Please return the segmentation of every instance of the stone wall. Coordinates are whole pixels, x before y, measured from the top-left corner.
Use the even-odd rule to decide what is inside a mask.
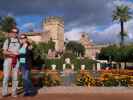
[[[49,33],[49,37],[52,38],[52,39],[55,43],[55,48],[57,51],[62,50],[63,50],[64,46],[64,22],[62,18],[60,17],[51,16],[51,17],[46,18],[45,22],[43,23],[43,27],[45,30],[46,31],[50,32]]]

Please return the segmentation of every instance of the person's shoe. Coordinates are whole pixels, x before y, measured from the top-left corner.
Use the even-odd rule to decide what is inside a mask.
[[[29,93],[24,93],[24,96],[34,96],[36,94],[32,93],[28,92]]]
[[[11,96],[16,98],[17,96],[18,95],[13,95]]]
[[[7,97],[11,95],[9,94],[6,94],[2,95],[2,97]]]
[[[30,93],[24,93],[24,96],[30,96]]]
[[[14,93],[13,92],[12,97],[17,97],[17,95],[18,94]]]

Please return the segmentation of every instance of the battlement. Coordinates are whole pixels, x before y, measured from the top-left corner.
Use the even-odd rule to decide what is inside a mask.
[[[64,24],[64,22],[63,17],[55,16],[50,16],[45,19],[45,23],[54,22],[59,22],[60,24]]]

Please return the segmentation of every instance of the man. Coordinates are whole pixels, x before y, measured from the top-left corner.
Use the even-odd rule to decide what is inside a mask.
[[[8,34],[8,39],[4,42],[3,49],[3,53],[5,57],[3,67],[4,67],[3,69],[4,75],[3,84],[3,88],[2,93],[3,97],[5,97],[9,95],[8,92],[8,81],[10,77],[10,72],[12,76],[12,96],[15,97],[17,96],[18,78],[17,80],[18,76],[19,63],[18,60],[18,54],[20,46],[19,40],[18,40],[17,36],[18,30],[17,28],[13,28]]]

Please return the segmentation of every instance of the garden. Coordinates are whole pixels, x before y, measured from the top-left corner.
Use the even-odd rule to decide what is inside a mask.
[[[34,85],[37,86],[41,87],[46,86],[50,87],[53,86],[59,86],[63,85],[70,86],[96,86],[101,87],[105,86],[107,87],[122,86],[126,87],[131,86],[133,86],[133,71],[126,68],[125,66],[125,69],[118,68],[112,68],[107,70],[103,68],[99,72],[96,68],[98,62],[96,60],[92,60],[88,58],[83,57],[79,57],[80,53],[83,54],[83,50],[78,49],[77,51],[70,51],[70,47],[72,46],[68,46],[69,49],[64,53],[59,57],[61,58],[49,59],[47,58],[47,54],[49,49],[54,49],[54,45],[52,41],[49,41],[48,44],[44,43],[41,43],[37,44],[33,43],[33,58],[31,74],[31,79]],[[129,54],[132,53],[132,46],[128,45],[130,46],[125,47],[121,50],[120,51],[121,47],[112,46],[105,48],[102,49],[100,54],[97,57],[100,59],[108,59],[108,63],[109,62],[117,61],[118,63],[123,62],[127,62],[131,61],[132,55]],[[1,63],[0,80],[0,85],[2,85],[3,74],[2,69],[2,65]],[[19,78],[19,86],[22,86],[22,80],[21,73],[20,71]],[[3,58],[2,51],[0,48],[0,57],[1,61]],[[3,37],[5,36],[1,35],[1,41],[3,42],[5,38]],[[70,60],[68,64],[64,61],[69,58]],[[62,67],[66,64],[66,68]],[[9,84],[11,87],[11,80]],[[112,61],[110,61],[110,55]],[[123,51],[124,53],[126,55],[123,55]],[[79,48],[81,47],[76,46]],[[127,49],[126,51],[124,50]],[[82,52],[78,52],[81,51],[82,51]]]

